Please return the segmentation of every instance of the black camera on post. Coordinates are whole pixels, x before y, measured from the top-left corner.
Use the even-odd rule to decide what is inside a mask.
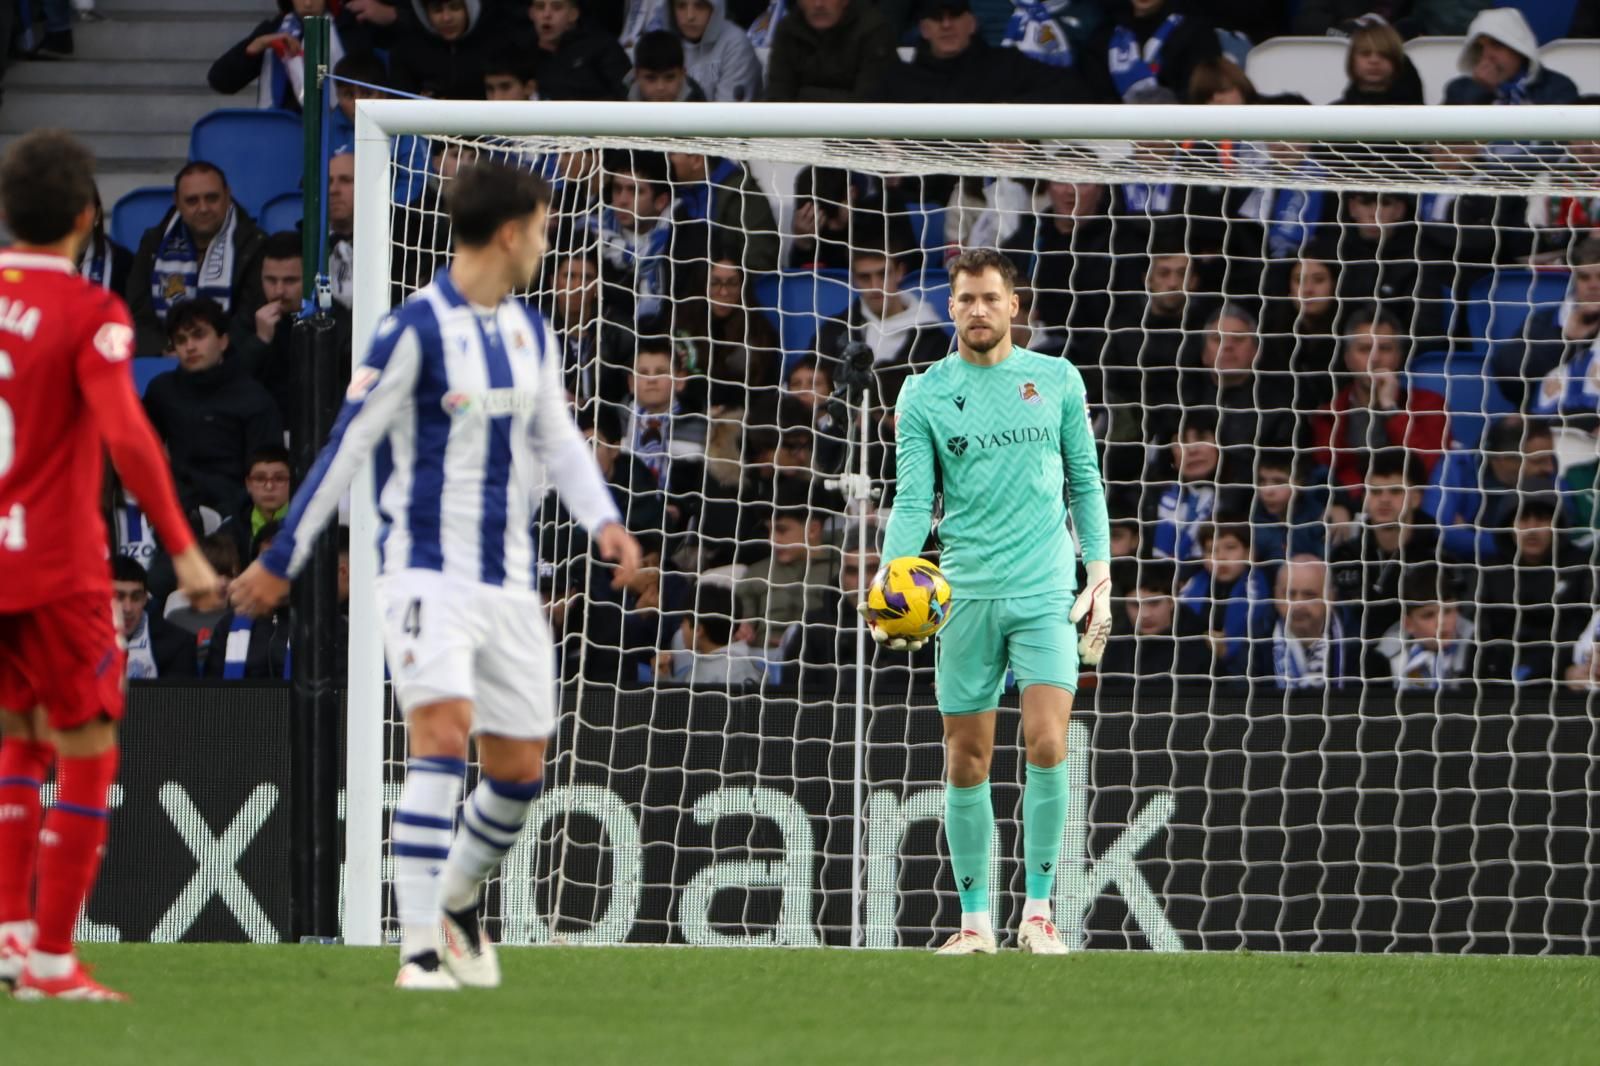
[[[877,390],[874,369],[874,352],[864,343],[857,341],[846,344],[839,353],[833,375],[834,389],[828,404],[828,416],[834,426],[849,426],[852,420],[851,407],[866,389]]]

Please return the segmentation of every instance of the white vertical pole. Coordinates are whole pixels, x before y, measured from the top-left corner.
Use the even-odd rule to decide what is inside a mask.
[[[375,587],[377,578],[377,522],[371,461],[364,464],[353,482],[350,512],[350,571],[344,905],[343,937],[347,944],[371,946],[381,944],[382,894],[382,838],[385,712],[383,655]],[[354,242],[353,342],[356,353],[364,353],[390,303],[389,237],[393,179],[388,137],[362,104],[358,104],[356,123],[356,211]]]
[[[865,789],[866,627],[864,623],[856,628],[856,654],[853,755],[853,802],[851,880],[851,947],[863,946],[862,914],[864,905],[863,874],[864,866],[863,839],[864,795]],[[857,471],[864,489],[857,495],[857,596],[864,596],[866,587],[865,558],[869,543],[868,507],[870,503],[870,488],[865,488],[869,467],[868,457],[871,390],[863,391],[860,412],[860,439],[857,457]]]

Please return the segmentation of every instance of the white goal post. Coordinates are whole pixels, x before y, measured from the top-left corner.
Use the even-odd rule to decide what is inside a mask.
[[[1429,167],[1428,145],[1460,142],[1564,142],[1600,139],[1600,109],[1579,107],[1254,107],[970,105],[959,106],[560,102],[510,103],[363,100],[357,105],[356,138],[353,335],[358,360],[394,298],[389,266],[396,225],[394,138],[405,135],[528,142],[547,152],[568,137],[589,144],[772,159],[794,164],[858,159],[863,169],[899,174],[933,172],[982,177],[1004,164],[1008,172],[1036,178],[1109,182],[1211,182],[1239,188],[1271,183],[1272,169],[1220,173],[1192,143],[1281,141],[1363,146],[1322,178],[1330,188],[1384,188],[1419,193],[1470,190],[1526,195],[1600,191],[1596,170],[1533,151],[1527,166],[1474,160],[1466,177],[1447,178]],[[358,476],[351,499],[350,625],[343,935],[347,944],[370,945],[384,942],[386,760],[391,739],[376,590],[376,526],[370,462]],[[867,862],[859,842],[851,848],[850,942],[860,943],[864,909],[883,905],[859,888]],[[1085,871],[1071,891],[1097,895],[1112,883],[1138,907],[1108,851],[1107,863]],[[1153,160],[1129,153],[1132,144],[1164,141],[1173,149]],[[929,816],[909,794],[895,816],[905,822]],[[1171,947],[1171,927],[1144,929],[1153,945]],[[853,754],[858,789],[862,754],[859,736]],[[779,933],[776,943],[811,942]]]

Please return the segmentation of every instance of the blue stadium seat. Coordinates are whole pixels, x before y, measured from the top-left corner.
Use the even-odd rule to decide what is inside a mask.
[[[937,262],[941,256],[945,243],[946,207],[937,204],[911,203],[907,207],[914,236],[919,247],[930,257],[930,261]]]
[[[820,324],[818,316],[843,317],[852,299],[847,272],[838,270],[821,270],[764,275],[757,280],[755,291],[764,311],[777,328],[784,351],[791,357],[810,352]]]
[[[131,360],[137,393],[142,396],[153,378],[164,372],[178,368],[177,357],[163,356],[141,356]]]
[[[1556,39],[1565,37],[1572,27],[1577,5],[1576,0],[1507,0],[1506,5],[1520,10],[1541,45]]]
[[[146,186],[133,189],[118,199],[111,211],[110,235],[113,240],[131,251],[135,251],[144,232],[158,223],[174,203],[174,189],[168,186]]]
[[[943,269],[930,269],[908,275],[902,280],[902,291],[915,293],[926,303],[933,307],[947,324],[951,321],[948,309],[950,294],[949,276]]]
[[[1559,304],[1565,297],[1569,283],[1569,274],[1563,270],[1502,269],[1475,283],[1468,291],[1465,306],[1467,335],[1475,340],[1496,341],[1519,335],[1526,317],[1539,306]]]
[[[303,193],[296,191],[275,196],[264,205],[257,220],[259,226],[264,232],[269,234],[296,229],[302,221],[304,204]]]
[[[189,159],[209,161],[223,170],[236,201],[252,216],[259,214],[265,204],[274,197],[298,189],[302,175],[302,130],[300,117],[287,112],[255,109],[226,108],[211,112],[196,123],[191,134]]]
[[[1432,390],[1444,396],[1449,415],[1451,438],[1462,447],[1479,448],[1488,423],[1492,418],[1514,411],[1499,389],[1491,386],[1486,379],[1485,352],[1481,345],[1452,351],[1419,353],[1411,358],[1406,369],[1408,378],[1413,386]]]

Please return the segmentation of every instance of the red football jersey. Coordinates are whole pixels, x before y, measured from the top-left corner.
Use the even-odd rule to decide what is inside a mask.
[[[121,299],[79,278],[69,260],[49,254],[0,252],[0,613],[17,613],[80,592],[103,590],[111,596],[107,535],[102,512],[103,444],[129,490],[138,498],[169,552],[178,553],[195,542],[177,501],[164,453],[139,404],[129,364],[134,342],[129,314]]]

